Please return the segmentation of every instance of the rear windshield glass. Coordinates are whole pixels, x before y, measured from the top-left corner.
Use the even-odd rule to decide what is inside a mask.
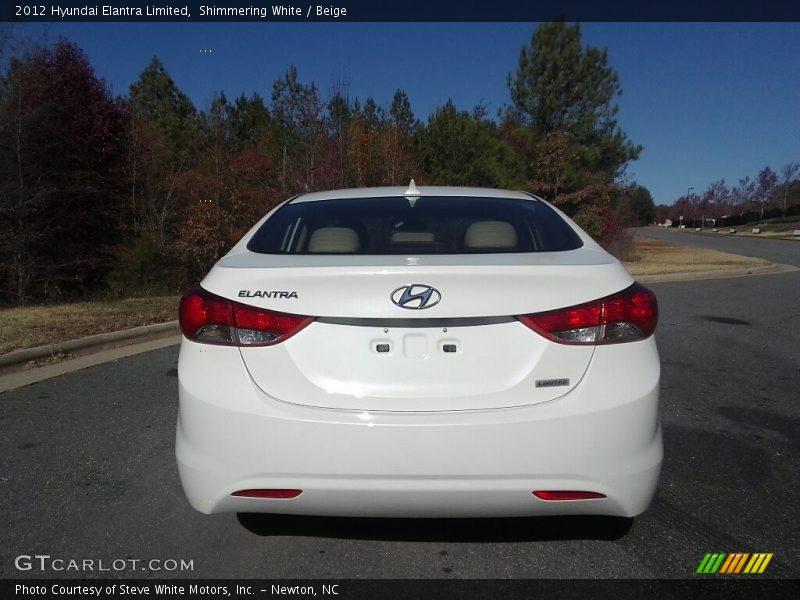
[[[413,205],[404,197],[367,198],[287,203],[265,222],[249,242],[248,250],[269,254],[444,254],[534,252],[566,251],[582,247],[582,241],[574,231],[559,215],[543,202],[531,200],[471,197],[431,197],[417,198]]]

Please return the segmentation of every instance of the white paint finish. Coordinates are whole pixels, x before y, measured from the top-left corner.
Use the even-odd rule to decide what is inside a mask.
[[[250,376],[262,391],[271,398],[289,403],[330,408],[378,411],[417,411],[421,412],[513,407],[550,401],[567,393],[571,387],[536,388],[535,380],[568,378],[572,387],[579,384],[595,351],[595,346],[573,346],[551,343],[516,320],[498,324],[458,327],[424,327],[420,328],[392,327],[383,335],[383,327],[355,326],[315,322],[280,345],[240,349]],[[383,354],[371,351],[372,341],[382,334],[398,352]],[[443,342],[458,339],[459,353],[446,353],[441,350]]]
[[[245,246],[262,219],[212,270],[202,283],[209,292],[267,309],[321,317],[294,336],[276,346],[256,348],[210,346],[183,340],[179,361],[180,405],[176,450],[182,483],[192,506],[204,512],[246,511],[357,516],[483,516],[590,513],[632,516],[645,510],[654,493],[663,454],[658,411],[659,362],[654,339],[601,347],[554,344],[512,318],[516,315],[572,306],[619,292],[634,282],[622,266],[564,216],[585,244],[578,250],[550,253],[386,256],[305,256],[253,254]],[[427,310],[405,310],[391,303],[391,291],[412,283],[434,286],[442,300]],[[406,187],[326,192],[304,195],[292,202],[402,196]],[[422,188],[420,195],[517,198],[521,201],[541,201],[519,192],[462,188]],[[608,496],[605,500],[546,502],[531,496],[534,489],[598,491]],[[305,491],[294,500],[256,500],[230,497],[232,492],[247,488],[297,488]],[[471,325],[458,321],[441,326],[412,327],[414,319],[461,319],[502,317],[491,324]],[[297,291],[297,298],[239,298],[239,290]],[[569,379],[569,386],[536,388],[535,380]],[[443,353],[444,343],[455,343],[458,352]],[[378,353],[377,343],[389,344],[390,352]]]
[[[590,301],[618,292],[635,282],[619,262],[591,263],[595,253],[587,250],[587,262],[583,264],[565,262],[553,252],[549,264],[539,255],[540,264],[517,264],[511,255],[484,255],[486,259],[479,264],[468,264],[469,256],[438,257],[436,264],[422,256],[416,266],[402,264],[404,257],[368,257],[374,259],[392,259],[368,266],[323,266],[292,268],[235,269],[215,267],[202,282],[203,288],[215,294],[258,307],[278,311],[317,317],[360,318],[449,318],[511,316],[560,308]],[[412,283],[432,286],[441,293],[441,301],[434,306],[421,310],[407,310],[392,304],[390,296],[395,289]],[[239,298],[240,290],[297,291],[297,298]]]
[[[633,516],[645,510],[654,493],[662,458],[661,434],[658,419],[658,358],[653,338],[639,342],[599,347],[585,379],[560,400],[524,408],[426,413],[350,411],[305,407],[274,401],[262,394],[248,377],[236,348],[215,347],[208,349],[184,340],[179,363],[180,413],[177,436],[177,454],[182,483],[192,505],[203,512],[250,511],[303,514],[395,516],[497,516],[551,514],[607,514]],[[533,498],[533,489],[583,489],[607,494],[607,500],[548,503]],[[295,500],[277,501],[230,498],[232,491],[251,488],[302,488],[305,493]]]
[[[302,203],[328,200],[347,199],[402,197],[407,196],[408,188],[403,186],[386,187],[357,188],[326,191],[303,194],[291,200],[292,203]],[[489,188],[479,188],[448,186],[417,186],[416,190],[420,197],[432,196],[441,197],[469,197],[508,198],[532,201],[539,201],[536,197],[524,192]]]

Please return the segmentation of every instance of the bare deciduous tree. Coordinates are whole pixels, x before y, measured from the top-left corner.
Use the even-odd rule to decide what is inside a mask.
[[[788,162],[781,170],[783,192],[782,203],[782,214],[785,216],[787,212],[787,208],[789,193],[789,189],[791,184],[800,170],[800,163],[796,162]]]

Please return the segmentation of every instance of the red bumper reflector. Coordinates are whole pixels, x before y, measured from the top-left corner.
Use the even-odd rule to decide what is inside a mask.
[[[589,499],[599,499],[606,498],[606,495],[600,493],[587,491],[532,491],[533,495],[540,499],[550,501],[580,500]]]
[[[244,490],[240,490],[232,493],[232,496],[239,497],[243,497],[269,499],[290,499],[299,496],[302,492],[302,490],[294,489],[248,489]]]

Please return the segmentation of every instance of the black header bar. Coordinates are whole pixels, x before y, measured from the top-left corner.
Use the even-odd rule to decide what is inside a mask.
[[[554,20],[607,22],[616,21],[694,21],[699,22],[722,21],[730,22],[751,21],[800,21],[800,3],[796,0],[604,0],[437,0],[347,0],[270,2],[266,0],[68,0],[0,0],[0,20],[21,22],[42,21],[56,22],[73,21],[94,22],[423,22],[533,22]]]

